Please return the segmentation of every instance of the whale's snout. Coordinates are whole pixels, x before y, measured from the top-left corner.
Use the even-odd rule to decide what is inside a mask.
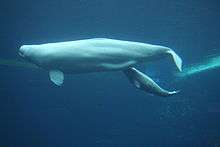
[[[24,51],[24,49],[25,51],[24,46],[21,46],[19,49],[19,50],[18,54],[22,57],[24,58],[25,56]]]
[[[31,63],[38,64],[35,62],[38,62],[34,59],[38,58],[34,55],[36,54],[36,50],[35,50],[33,45],[22,45],[19,49],[18,54],[26,61]]]

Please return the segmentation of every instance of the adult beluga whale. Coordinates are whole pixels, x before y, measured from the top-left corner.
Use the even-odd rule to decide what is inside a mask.
[[[163,46],[137,42],[119,40],[103,38],[94,38],[92,39],[88,39],[72,41],[65,42],[51,43],[35,45],[22,45],[19,50],[19,55],[26,59],[28,61],[44,69],[49,71],[49,76],[51,81],[55,84],[59,86],[63,84],[64,80],[64,74],[74,74],[95,72],[108,71],[123,71],[128,78],[131,83],[137,88],[143,90],[147,92],[161,96],[169,96],[174,94],[179,91],[168,91],[163,89],[154,82],[151,78],[134,68],[134,64],[135,65],[142,62],[148,62],[152,61],[168,56],[172,57],[177,67],[181,72],[182,68],[182,61],[180,57],[171,49]]]

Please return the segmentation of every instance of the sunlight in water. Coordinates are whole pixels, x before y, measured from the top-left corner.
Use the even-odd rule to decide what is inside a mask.
[[[210,58],[203,62],[198,64],[195,64],[184,69],[182,73],[177,73],[175,74],[179,77],[185,77],[193,75],[199,73],[210,70],[215,69],[220,67],[220,56],[218,56]]]

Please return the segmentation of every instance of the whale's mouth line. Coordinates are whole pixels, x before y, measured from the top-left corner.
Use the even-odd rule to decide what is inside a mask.
[[[24,58],[25,57],[23,53],[20,51],[17,53],[22,57]]]

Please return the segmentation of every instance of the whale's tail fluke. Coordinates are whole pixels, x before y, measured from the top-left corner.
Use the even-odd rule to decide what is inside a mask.
[[[181,70],[182,72],[182,59],[172,50],[170,49],[166,52],[171,55],[172,55],[174,61],[176,65],[180,72]]]

